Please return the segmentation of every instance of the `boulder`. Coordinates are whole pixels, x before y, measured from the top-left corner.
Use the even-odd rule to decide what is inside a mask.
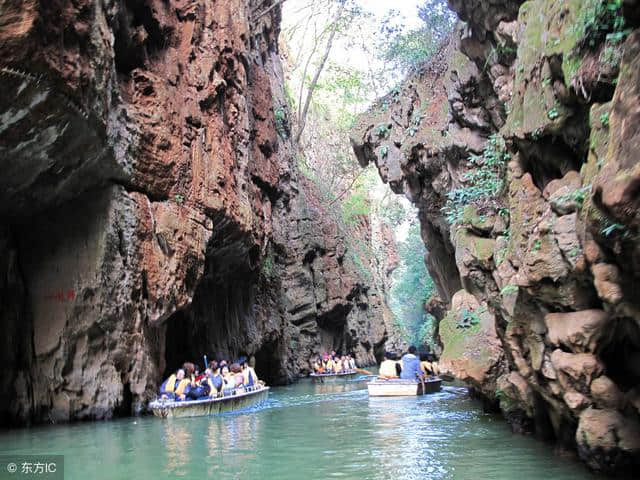
[[[552,345],[557,346],[563,346],[569,349],[575,353],[594,352],[598,344],[598,342],[606,327],[609,319],[609,314],[602,310],[593,309],[576,312],[562,313],[552,313],[545,315],[544,319],[548,330],[547,336]]]

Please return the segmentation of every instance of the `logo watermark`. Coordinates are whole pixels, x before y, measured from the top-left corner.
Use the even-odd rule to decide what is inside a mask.
[[[60,455],[26,455],[16,454],[14,455],[0,455],[0,479],[13,479],[17,480],[31,478],[54,480],[64,480],[64,456]]]

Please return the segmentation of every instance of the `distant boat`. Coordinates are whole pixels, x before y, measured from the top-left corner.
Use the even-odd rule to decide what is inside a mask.
[[[185,417],[206,416],[229,412],[257,405],[266,401],[270,388],[267,386],[260,385],[258,386],[235,390],[236,393],[214,398],[207,397],[203,399],[183,401],[164,400],[158,399],[149,403],[149,407],[155,416],[163,418],[176,418]]]
[[[344,372],[336,373],[323,373],[325,374],[312,373],[309,375],[315,383],[321,383],[334,382],[338,381],[351,379],[359,374],[356,370],[349,370]]]
[[[437,377],[433,377],[421,382],[403,379],[377,379],[370,382],[367,385],[369,396],[414,396],[437,392],[441,390],[441,386],[442,380]]]

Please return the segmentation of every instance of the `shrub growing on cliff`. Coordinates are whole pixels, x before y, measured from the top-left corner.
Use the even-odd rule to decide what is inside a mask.
[[[469,171],[463,177],[463,186],[451,190],[447,195],[447,200],[445,205],[442,209],[446,216],[447,221],[452,225],[461,222],[465,205],[471,204],[477,206],[479,212],[483,209],[490,208],[494,210],[499,210],[498,199],[503,192],[505,185],[505,180],[506,165],[510,157],[506,150],[504,139],[498,135],[492,135],[482,155],[470,155],[468,162]]]
[[[604,41],[608,43],[617,44],[622,42],[630,32],[631,28],[626,28],[625,21],[622,11],[622,0],[589,0],[590,5],[583,7],[581,15],[575,27],[580,38],[579,44],[581,48],[585,48],[594,49]]]

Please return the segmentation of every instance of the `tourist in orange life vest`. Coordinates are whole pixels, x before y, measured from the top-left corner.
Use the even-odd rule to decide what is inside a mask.
[[[191,382],[185,378],[185,372],[183,369],[179,369],[176,373],[171,375],[160,387],[161,398],[165,399],[184,400],[191,386]]]

